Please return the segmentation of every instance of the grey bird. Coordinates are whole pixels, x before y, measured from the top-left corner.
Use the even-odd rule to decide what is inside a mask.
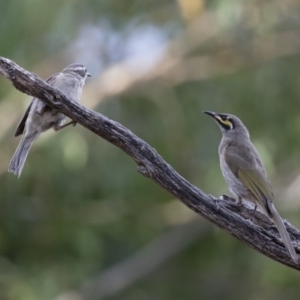
[[[208,111],[203,111],[214,119],[221,129],[222,135],[222,139],[219,148],[219,152],[220,164],[223,175],[231,193],[236,196],[236,200],[237,204],[242,204],[242,199],[250,201],[255,205],[253,218],[258,205],[269,218],[273,220],[293,260],[298,264],[298,257],[293,246],[289,235],[282,220],[273,203],[274,195],[261,159],[257,151],[251,141],[249,133],[247,129],[239,118],[231,114],[219,113]]]
[[[39,136],[43,132],[51,128],[57,131],[71,124],[76,125],[76,122],[72,121],[64,125],[64,123],[66,116],[58,111],[49,106],[37,98],[33,98],[19,124],[16,130],[15,137],[24,134],[11,160],[8,171],[13,173],[19,177],[21,173],[29,151],[33,143]],[[68,66],[60,72],[54,74],[45,81],[52,87],[58,89],[74,102],[79,102],[82,93],[82,89],[88,76],[92,76],[87,71],[86,67],[81,64],[73,63]]]

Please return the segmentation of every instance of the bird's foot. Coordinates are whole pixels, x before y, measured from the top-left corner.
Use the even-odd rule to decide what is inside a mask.
[[[255,205],[252,215],[248,218],[248,221],[252,223],[253,225],[253,220],[254,220],[257,208],[257,205]]]
[[[236,202],[236,199],[227,195],[224,194],[220,196],[219,199],[222,200],[227,201]]]
[[[275,230],[276,232],[277,228],[275,225],[275,224],[272,223],[272,224],[266,226],[266,230],[269,231],[274,231]]]
[[[219,198],[215,198],[214,200],[217,211],[221,210],[220,209],[220,199]]]
[[[236,199],[233,198],[224,194],[219,197],[220,198],[216,198],[212,197],[214,198],[215,205],[216,203],[217,210],[219,210],[221,206],[220,207],[220,202],[224,203],[225,201],[225,205],[228,204],[233,204],[229,202],[234,202],[235,204],[236,200]]]
[[[76,122],[72,120],[72,121],[69,122],[65,124],[60,126],[54,127],[54,129],[56,132],[70,125],[73,125],[73,127],[76,126],[77,122]]]
[[[217,211],[221,210],[220,209],[220,203],[219,203],[221,199],[219,198],[215,198],[213,195],[209,194],[207,195],[211,198],[212,198],[216,206]]]
[[[254,227],[254,225],[252,217],[245,219],[245,221],[249,226],[250,227]]]

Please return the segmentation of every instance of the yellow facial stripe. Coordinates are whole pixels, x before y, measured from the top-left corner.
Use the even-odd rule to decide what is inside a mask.
[[[221,117],[217,116],[215,116],[216,120],[217,118],[219,122],[225,125],[230,127],[232,130],[233,127],[232,122],[227,119],[228,120],[223,120]]]

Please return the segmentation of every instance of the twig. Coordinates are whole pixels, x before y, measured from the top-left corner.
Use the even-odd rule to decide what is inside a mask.
[[[271,227],[271,221],[261,213],[256,213],[255,224],[251,225],[247,220],[251,215],[252,209],[249,205],[245,205],[240,208],[230,201],[224,201],[217,207],[215,203],[216,198],[206,194],[179,175],[171,166],[167,164],[155,150],[145,142],[135,135],[128,129],[120,124],[98,113],[69,100],[67,97],[58,90],[52,88],[37,76],[23,69],[11,60],[0,57],[0,73],[12,82],[17,89],[32,96],[36,97],[60,111],[75,121],[126,152],[138,165],[138,171],[143,175],[151,179],[183,202],[188,207],[226,231],[257,251],[281,263],[296,269],[300,271],[300,265],[297,265],[292,261],[280,239],[275,227]],[[291,236],[292,240],[300,240],[300,232],[289,224],[287,224],[287,228]]]

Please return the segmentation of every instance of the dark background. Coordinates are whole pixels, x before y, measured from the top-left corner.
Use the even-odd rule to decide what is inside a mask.
[[[121,123],[151,145],[183,176],[206,192],[217,196],[228,191],[220,171],[217,150],[221,134],[213,120],[202,114],[203,109],[237,114],[249,129],[253,142],[261,154],[275,192],[275,203],[282,216],[300,229],[300,74],[300,2],[295,0],[226,1],[182,0],[175,1],[123,0],[84,1],[32,0],[13,1],[3,0],[0,4],[0,55],[9,58],[45,79],[72,62],[83,62],[92,74],[83,91],[82,104]],[[78,125],[58,133],[46,132],[32,147],[20,179],[5,171],[19,141],[13,134],[30,98],[14,89],[4,77],[0,78],[0,300],[79,300],[102,299],[122,300],[179,299],[300,299],[299,273],[254,251],[192,212],[157,185],[138,174],[135,163],[120,150]]]

